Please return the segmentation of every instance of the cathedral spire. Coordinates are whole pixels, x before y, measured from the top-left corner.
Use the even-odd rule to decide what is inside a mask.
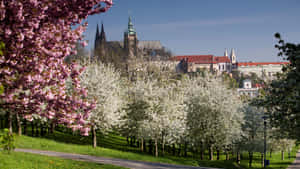
[[[103,21],[101,27],[101,32],[99,36],[100,41],[106,41],[106,38],[104,28]]]
[[[129,17],[128,26],[128,34],[131,35],[136,34],[136,32],[133,26],[132,20],[130,15]]]
[[[228,57],[228,54],[227,49],[225,49],[224,56]]]
[[[95,38],[95,48],[94,48],[95,50],[98,45],[99,33],[99,27],[97,23],[96,33]]]
[[[96,39],[99,35],[99,25],[97,23],[96,34]]]
[[[230,59],[232,63],[236,63],[236,57],[234,49],[232,49],[231,52]]]

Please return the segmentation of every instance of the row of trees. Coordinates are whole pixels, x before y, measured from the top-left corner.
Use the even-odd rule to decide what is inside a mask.
[[[157,71],[150,71],[146,68],[142,71],[138,71],[130,75],[136,77],[122,77],[111,65],[100,64],[89,64],[81,77],[81,84],[89,89],[90,97],[98,100],[96,109],[92,111],[91,115],[89,119],[93,127],[94,140],[93,145],[96,146],[96,130],[103,133],[116,129],[124,136],[137,140],[141,151],[145,151],[147,142],[151,153],[154,147],[154,156],[164,155],[167,147],[174,152],[174,147],[179,147],[183,148],[182,154],[187,154],[187,151],[198,152],[203,160],[204,151],[208,150],[210,159],[213,160],[213,154],[216,150],[218,155],[222,152],[226,153],[228,160],[230,152],[236,152],[239,161],[239,153],[243,151],[249,152],[251,166],[254,152],[263,152],[263,119],[264,113],[263,109],[252,106],[247,102],[241,100],[237,95],[235,91],[231,89],[227,77],[217,77],[207,72],[191,77],[184,75],[177,75],[164,70],[168,70],[159,65],[155,66]],[[270,153],[281,150],[285,151],[295,144],[292,140],[282,139],[279,141],[280,136],[276,130],[268,128],[268,141]]]

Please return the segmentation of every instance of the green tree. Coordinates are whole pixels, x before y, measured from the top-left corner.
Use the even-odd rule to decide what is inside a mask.
[[[277,79],[272,81],[270,85],[265,91],[265,96],[257,99],[252,102],[255,104],[267,108],[270,117],[270,121],[272,126],[278,128],[281,132],[283,136],[291,138],[300,138],[300,78],[300,44],[285,43],[281,38],[280,34],[276,32],[275,36],[278,40],[278,44],[274,46],[279,49],[278,57],[279,55],[291,63],[283,68],[283,73],[277,75],[278,77]]]
[[[11,133],[10,133],[8,129],[4,129],[3,131],[0,131],[0,148],[3,148],[3,150],[8,152],[9,154],[10,152],[11,151],[15,149],[15,136]]]

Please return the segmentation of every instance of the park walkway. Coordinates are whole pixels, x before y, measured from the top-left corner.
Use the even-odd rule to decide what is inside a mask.
[[[85,161],[104,164],[110,164],[124,167],[134,169],[215,169],[217,168],[197,167],[187,166],[158,163],[146,162],[141,161],[137,161],[121,159],[108,158],[92,156],[88,155],[84,155],[67,153],[48,151],[37,150],[27,149],[16,149],[15,151],[19,152],[23,152],[37,154],[51,156],[60,157],[62,158],[76,160]]]
[[[300,169],[300,150],[299,150],[296,155],[296,158],[294,162],[293,161],[293,165],[292,163],[287,169]]]

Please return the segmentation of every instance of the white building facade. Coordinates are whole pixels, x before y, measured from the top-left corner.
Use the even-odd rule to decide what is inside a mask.
[[[237,69],[241,74],[245,75],[249,75],[252,73],[254,73],[259,77],[266,80],[271,80],[275,78],[276,78],[276,73],[281,72],[282,72],[282,70],[283,66],[289,64],[288,62],[244,62],[242,63],[238,63],[237,65]]]

